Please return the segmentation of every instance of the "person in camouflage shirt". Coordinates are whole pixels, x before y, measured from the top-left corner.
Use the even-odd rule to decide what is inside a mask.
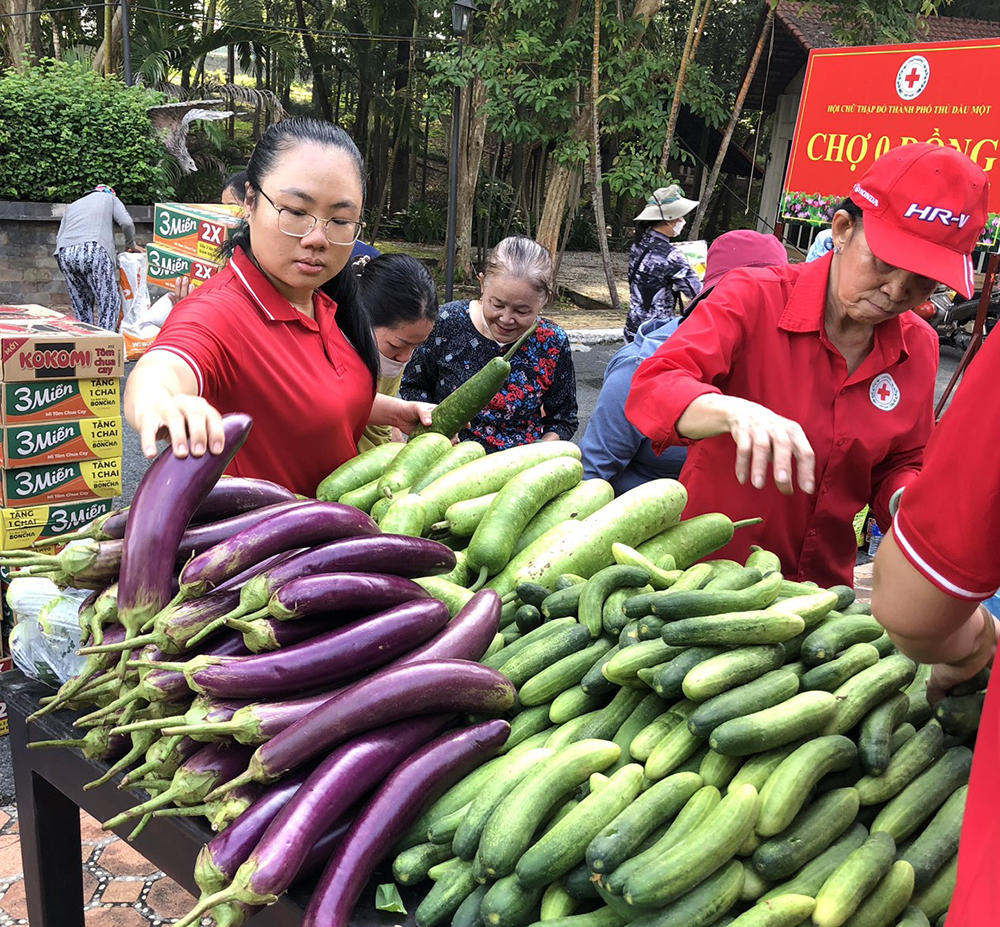
[[[699,204],[684,197],[682,189],[675,184],[658,190],[648,198],[645,208],[636,218],[636,238],[630,250],[629,269],[630,304],[624,331],[625,342],[631,343],[641,323],[650,319],[670,319],[676,314],[677,293],[692,298],[701,291],[701,281],[683,254],[671,244],[669,239],[680,234],[685,224],[683,217]]]

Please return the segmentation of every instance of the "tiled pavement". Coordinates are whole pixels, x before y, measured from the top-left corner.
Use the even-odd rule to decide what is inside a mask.
[[[87,927],[158,927],[171,924],[189,910],[195,899],[117,836],[103,830],[98,822],[81,811],[81,825],[84,901]],[[28,925],[16,811],[12,806],[0,810],[0,927]]]

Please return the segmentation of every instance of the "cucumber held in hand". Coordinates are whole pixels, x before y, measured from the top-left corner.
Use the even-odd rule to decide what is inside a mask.
[[[486,407],[510,376],[511,372],[511,360],[535,330],[537,323],[529,328],[509,349],[502,357],[493,358],[474,375],[438,404],[432,412],[432,422],[430,426],[418,425],[414,430],[411,437],[417,437],[430,431],[452,439]]]

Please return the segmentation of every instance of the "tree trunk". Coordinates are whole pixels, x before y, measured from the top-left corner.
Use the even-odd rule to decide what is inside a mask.
[[[105,37],[95,53],[92,66],[94,72],[108,74],[106,50],[110,47],[112,51],[112,59],[114,45],[116,40],[120,41],[122,32],[121,9],[120,5],[115,8],[113,16],[105,29]],[[104,7],[106,12],[110,8]],[[110,29],[110,40],[109,37],[109,27]]]
[[[207,9],[203,26],[202,36],[205,37],[213,30],[216,17],[217,7],[217,0],[210,0]],[[197,83],[203,86],[205,79],[205,64],[207,55],[203,55],[199,58],[197,73]]]
[[[463,117],[461,124],[470,126],[468,133],[463,132],[460,147],[456,225],[456,238],[457,246],[456,265],[457,277],[469,282],[476,277],[472,262],[472,231],[475,195],[483,150],[487,125],[486,104],[488,93],[484,80],[477,75],[463,94],[461,117],[468,113],[468,124]]]
[[[688,240],[698,240],[711,194],[717,181],[747,94],[773,24],[774,7],[769,5],[767,16],[757,45],[755,49],[742,85],[736,99],[731,117],[724,134],[718,153],[707,182],[705,193],[700,202],[691,225]]]
[[[552,170],[535,239],[555,257],[559,246],[559,239],[564,217],[574,182],[578,182],[579,172],[573,167],[558,162]],[[585,125],[590,120],[584,120]]]
[[[333,115],[330,103],[330,95],[322,64],[318,59],[316,46],[313,35],[310,31],[306,23],[303,0],[295,0],[296,21],[301,34],[303,44],[312,72],[314,87],[314,97],[319,107],[322,118],[328,121],[332,121]]]
[[[21,68],[26,62],[26,47],[28,56],[36,59],[42,57],[43,53],[41,37],[40,18],[35,12],[40,8],[38,0],[4,0],[0,5],[0,13],[7,14],[3,19],[9,57],[14,69]]]
[[[693,6],[684,48],[678,72],[661,158],[659,169],[660,176],[664,178],[668,175],[668,162],[670,157],[674,133],[679,116],[682,92],[686,77],[687,69],[692,58],[692,48],[702,0],[694,0]]]
[[[599,66],[600,58],[601,0],[595,0],[595,10],[590,94],[591,98],[592,158],[592,191],[599,244],[612,307],[616,313],[622,312],[609,250],[601,176],[600,120],[599,111]]]

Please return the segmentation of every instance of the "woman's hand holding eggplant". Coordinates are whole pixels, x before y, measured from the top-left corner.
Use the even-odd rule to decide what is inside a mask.
[[[189,455],[200,457],[208,451],[214,455],[222,452],[225,441],[221,413],[203,398],[182,393],[171,396],[166,396],[143,409],[137,424],[144,456],[151,459],[157,455],[157,440],[162,439],[170,441],[174,455],[180,459]]]

